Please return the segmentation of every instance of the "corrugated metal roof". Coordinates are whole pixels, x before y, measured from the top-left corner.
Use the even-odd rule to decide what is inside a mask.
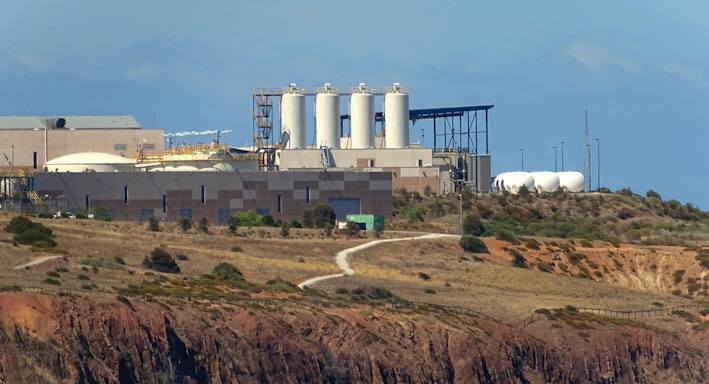
[[[77,116],[68,115],[62,116],[66,121],[65,129],[141,129],[140,124],[130,115],[89,115]],[[14,130],[41,129],[45,129],[45,120],[59,116],[0,116],[0,130]]]

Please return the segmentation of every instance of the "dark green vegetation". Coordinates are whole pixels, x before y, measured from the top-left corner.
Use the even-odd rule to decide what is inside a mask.
[[[676,200],[663,201],[657,192],[650,190],[643,196],[633,193],[629,187],[613,192],[604,189],[600,192],[588,193],[569,193],[560,191],[538,195],[532,192],[516,195],[504,193],[475,194],[464,190],[459,201],[458,196],[424,196],[401,189],[394,193],[394,221],[401,228],[412,229],[410,212],[421,211],[424,223],[445,224],[454,232],[459,228],[459,205],[464,210],[463,233],[468,235],[491,236],[517,244],[513,237],[528,236],[593,240],[603,240],[617,247],[622,242],[641,245],[676,245],[683,246],[700,245],[698,239],[708,239],[709,213],[702,211],[690,203],[683,204]]]
[[[143,261],[143,266],[146,268],[155,270],[159,272],[170,273],[180,273],[180,269],[175,260],[168,252],[161,248],[156,248],[151,252],[150,257],[146,256]]]
[[[40,223],[34,222],[23,216],[15,216],[5,228],[6,232],[14,234],[13,239],[17,244],[31,245],[42,248],[51,248],[57,246],[52,230]]]

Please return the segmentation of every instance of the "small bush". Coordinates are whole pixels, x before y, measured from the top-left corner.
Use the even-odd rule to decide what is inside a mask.
[[[514,249],[509,249],[508,252],[509,253],[513,256],[512,265],[513,267],[522,268],[529,268],[526,258],[518,251]]]
[[[525,239],[525,247],[529,249],[535,250],[539,250],[541,249],[541,245],[540,244],[536,239],[532,238],[527,238],[529,239]]]
[[[475,236],[481,236],[484,232],[484,227],[480,219],[475,215],[467,215],[463,221],[463,234]]]
[[[156,232],[160,231],[159,222],[157,218],[150,216],[152,217],[149,217],[148,227],[149,231],[153,231]]]
[[[243,281],[244,277],[240,270],[231,264],[224,262],[218,264],[214,267],[211,275],[217,280],[234,281]]]
[[[490,253],[487,247],[483,241],[479,238],[474,236],[468,235],[463,235],[460,240],[459,244],[463,250],[467,252],[476,253]]]
[[[187,256],[183,254],[177,254],[176,257],[176,259],[181,261],[185,261],[189,260]]]
[[[348,289],[346,288],[340,287],[334,292],[337,294],[348,294],[350,293]]]
[[[504,229],[500,229],[496,234],[495,237],[499,240],[506,241],[514,245],[518,245],[522,243],[521,242],[517,236],[515,234],[508,230]]]
[[[150,257],[146,256],[143,261],[143,266],[147,268],[155,270],[159,272],[168,273],[180,273],[180,269],[175,260],[168,252],[161,248],[156,248],[151,252]]]
[[[675,285],[680,284],[686,271],[681,269],[680,270],[676,270],[673,274],[674,278],[674,283]]]
[[[553,271],[553,266],[550,264],[546,262],[541,261],[537,263],[537,269],[543,272],[552,273]]]
[[[197,225],[198,229],[204,233],[207,234],[209,233],[209,223],[206,217],[201,217]]]
[[[89,276],[81,274],[77,276],[77,279],[80,280],[90,280]]]
[[[46,272],[46,276],[58,278],[60,277],[60,274],[58,272],[54,271],[50,271]]]
[[[243,249],[239,246],[232,246],[231,249],[232,252],[243,252]]]
[[[431,278],[429,274],[422,272],[418,272],[418,277],[425,281],[432,279]]]
[[[120,265],[125,265],[125,261],[119,256],[115,256],[114,259],[115,262]]]
[[[51,278],[47,278],[41,283],[51,285],[60,286],[61,284],[58,280]]]
[[[430,288],[427,288],[423,291],[427,294],[436,294],[436,291],[435,290]]]
[[[178,225],[179,227],[183,232],[184,233],[191,229],[192,225],[191,220],[186,217],[181,217],[178,222]]]
[[[580,246],[587,248],[593,248],[593,244],[588,240],[584,239],[581,239],[579,242]]]

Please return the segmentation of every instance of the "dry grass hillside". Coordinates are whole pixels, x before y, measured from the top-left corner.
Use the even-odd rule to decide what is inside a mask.
[[[463,205],[465,215],[479,216],[486,231],[482,237],[490,252],[473,254],[463,251],[455,238],[393,242],[369,248],[357,254],[352,262],[357,275],[324,281],[311,287],[334,300],[341,300],[344,293],[363,287],[380,287],[404,299],[468,308],[512,324],[542,308],[579,307],[617,309],[645,309],[703,302],[708,293],[708,276],[702,247],[707,237],[707,215],[694,207],[673,202],[664,202],[654,192],[643,198],[626,190],[611,194],[574,195],[558,193],[547,196],[465,195],[459,197],[425,197],[400,191],[395,198],[397,216],[381,237],[415,237],[414,231],[458,233],[458,204]],[[92,293],[122,294],[148,283],[165,287],[160,294],[169,294],[184,282],[210,274],[216,265],[225,261],[237,267],[249,281],[266,286],[275,279],[295,284],[312,277],[341,272],[332,257],[339,251],[375,239],[370,231],[351,237],[335,232],[329,238],[323,230],[293,229],[282,239],[279,228],[240,228],[235,235],[223,226],[211,225],[207,234],[194,228],[184,234],[176,223],[160,223],[160,231],[149,231],[147,223],[109,222],[74,219],[31,219],[53,230],[58,246],[49,249],[14,244],[12,233],[0,232],[0,285],[6,290],[16,287],[41,287],[51,291],[66,288]],[[145,268],[142,260],[156,248],[162,248],[176,258],[180,274],[159,273]],[[13,216],[0,214],[0,228],[4,228]],[[26,263],[53,256],[59,257],[23,268]],[[181,290],[186,294],[200,295],[199,290]],[[290,298],[299,293],[289,288]]]

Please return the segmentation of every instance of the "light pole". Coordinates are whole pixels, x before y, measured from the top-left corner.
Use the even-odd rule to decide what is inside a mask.
[[[519,150],[521,153],[521,170],[524,171],[524,152],[523,148],[520,148]]]
[[[564,165],[564,141],[562,141],[561,144],[561,164],[562,172],[563,172],[565,168]]]
[[[555,172],[558,172],[558,151],[556,146],[553,146],[553,148],[555,151]]]
[[[600,142],[599,138],[596,138],[597,146],[597,190],[600,191],[600,178],[601,180],[600,171],[600,166],[601,168],[600,161]]]

